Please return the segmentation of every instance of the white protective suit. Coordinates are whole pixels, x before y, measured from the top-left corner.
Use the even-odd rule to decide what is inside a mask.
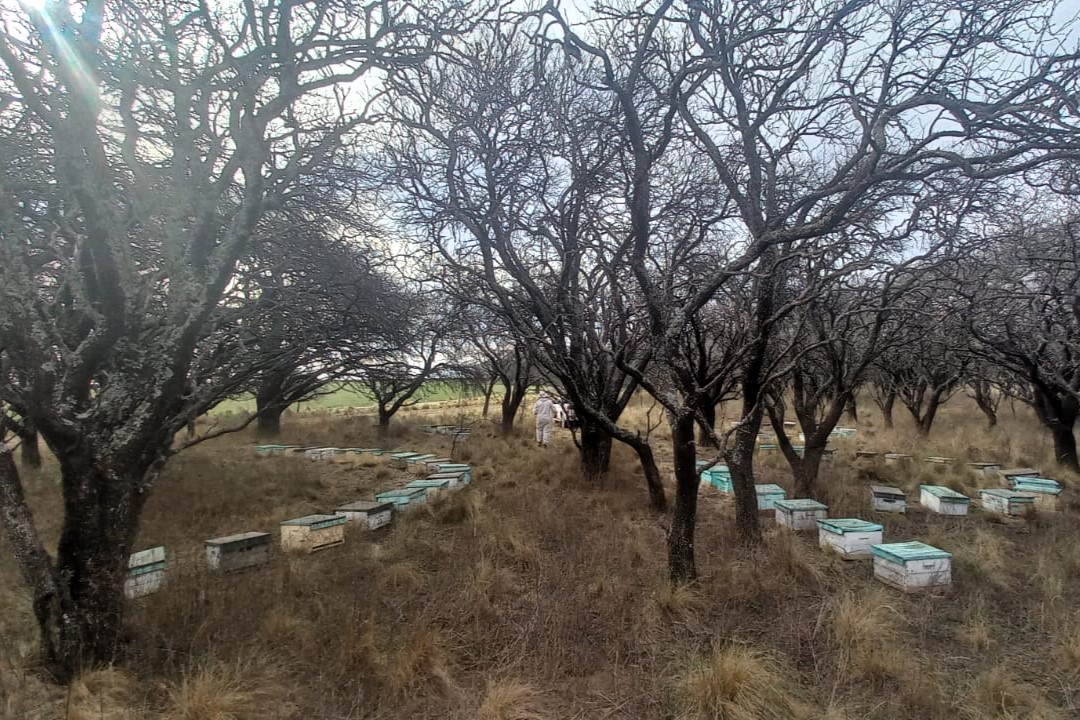
[[[552,430],[554,405],[550,397],[545,393],[541,393],[534,406],[534,411],[536,426],[536,438],[538,445],[545,447],[549,444]]]

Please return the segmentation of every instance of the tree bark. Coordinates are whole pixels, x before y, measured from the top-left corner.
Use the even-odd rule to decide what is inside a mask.
[[[270,438],[276,438],[280,436],[281,432],[281,418],[285,410],[285,406],[273,405],[264,409],[258,411],[256,431],[259,437]]]
[[[504,437],[508,437],[513,433],[515,421],[521,405],[524,400],[527,387],[521,387],[513,384],[507,385],[504,381],[504,393],[501,405],[501,413],[500,434]]]
[[[23,467],[30,468],[40,468],[42,464],[42,459],[38,433],[33,428],[27,427],[24,422],[23,427],[17,429],[16,433],[20,439],[20,462]]]
[[[33,606],[41,636],[41,662],[58,682],[68,682],[83,668],[107,664],[114,659],[119,641],[124,607],[123,589],[128,563],[138,526],[138,517],[147,493],[141,490],[145,473],[136,468],[100,467],[84,450],[77,446],[59,454],[65,509],[65,519],[54,563],[49,557],[35,531],[9,451],[0,453],[0,519],[22,573],[33,594]]]
[[[938,411],[941,404],[941,393],[938,391],[933,391],[929,399],[927,406],[921,417],[915,415],[917,425],[918,435],[925,438],[929,436]]]
[[[650,507],[663,513],[667,508],[666,496],[659,470],[655,460],[654,454],[649,443],[641,438],[633,441],[625,441],[636,453],[644,473],[650,501]]]
[[[731,447],[725,456],[732,478],[733,492],[735,499],[736,525],[740,542],[748,546],[760,544],[762,538],[758,514],[757,498],[753,468],[753,455],[762,417],[762,409],[751,406],[744,424],[735,433]],[[744,398],[744,411],[748,409]]]
[[[580,457],[583,474],[587,479],[592,480],[599,479],[609,470],[612,441],[612,437],[595,423],[583,417],[581,421],[580,446]]]
[[[482,410],[482,417],[486,419],[489,415],[490,407],[490,402],[493,392],[494,386],[497,380],[493,375],[486,386],[484,394],[484,402]]]
[[[889,393],[881,407],[884,423],[886,428],[890,428],[894,427],[893,411],[897,395],[894,393]]]
[[[1055,460],[1064,467],[1076,472],[1080,472],[1080,461],[1078,457],[1074,429],[1080,413],[1080,402],[1073,398],[1056,396],[1036,386],[1033,389],[1033,406],[1040,421],[1051,434],[1054,445]]]
[[[697,577],[694,547],[695,543],[696,511],[700,482],[696,466],[696,448],[694,440],[696,426],[694,414],[689,413],[672,419],[671,427],[676,484],[675,505],[672,522],[667,535],[669,573],[672,583],[683,584],[696,581]]]
[[[378,436],[383,440],[389,439],[390,424],[393,413],[385,406],[380,402],[378,406],[377,427]]]
[[[996,405],[991,394],[994,391],[985,383],[981,382],[977,382],[972,386],[973,392],[972,396],[981,412],[986,416],[988,429],[996,427],[998,420],[996,409]]]
[[[256,392],[256,404],[257,420],[256,431],[258,436],[266,438],[275,438],[279,436],[281,431],[281,416],[288,405],[283,399],[284,385],[288,374],[275,374],[262,377]]]
[[[702,405],[701,411],[704,421],[699,429],[699,445],[715,447],[716,445],[712,437],[712,433],[715,429],[716,419],[716,405],[707,399]]]
[[[845,404],[845,413],[849,421],[853,423],[858,423],[858,414],[857,401],[854,393],[848,393]]]

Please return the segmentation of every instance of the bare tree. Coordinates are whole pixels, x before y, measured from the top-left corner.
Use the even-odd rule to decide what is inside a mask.
[[[20,477],[6,446],[0,446],[0,522],[33,598],[45,667],[63,681],[84,664],[108,663],[115,654],[124,606],[122,588],[142,509],[183,425],[249,381],[253,370],[231,356],[237,339],[214,324],[215,314],[267,211],[308,197],[349,199],[323,186],[342,177],[327,170],[356,164],[354,137],[365,123],[364,98],[349,84],[375,70],[413,62],[428,54],[441,26],[456,21],[460,11],[393,0],[296,2],[274,0],[220,5],[195,2],[140,4],[93,1],[26,4],[21,12],[6,11],[0,38],[0,135],[6,171],[0,187],[0,399],[24,409],[59,462],[65,514],[55,555],[46,550],[24,498]]]

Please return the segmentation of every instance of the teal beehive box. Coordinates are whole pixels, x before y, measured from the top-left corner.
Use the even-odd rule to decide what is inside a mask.
[[[756,484],[755,487],[757,498],[757,505],[759,510],[774,510],[776,501],[786,499],[786,491],[779,485],[768,483],[764,484]]]
[[[403,469],[407,467],[408,459],[420,456],[420,453],[410,452],[399,452],[399,453],[390,454],[388,463],[392,467]]]
[[[430,495],[442,492],[449,490],[452,486],[450,478],[425,478],[411,481],[404,487],[407,489],[423,489]]]
[[[724,493],[730,494],[733,490],[732,481],[729,468],[725,466],[718,465],[701,472],[701,479],[702,483],[709,485]]]
[[[849,560],[869,558],[872,556],[871,547],[882,542],[883,525],[878,524],[855,518],[844,518],[840,519],[821,519],[816,522],[819,533],[819,547],[835,552],[843,558]]]
[[[408,488],[382,492],[375,495],[376,502],[388,502],[393,504],[395,510],[402,510],[411,505],[423,504],[426,500],[426,489],[422,488]]]
[[[466,482],[471,482],[472,478],[471,470],[471,466],[467,464],[457,463],[445,463],[437,465],[437,470],[439,473],[448,472],[463,472],[466,474],[467,478]]]
[[[871,546],[871,552],[873,557],[875,577],[886,584],[906,592],[917,592],[945,587],[951,584],[951,554],[942,550],[918,541],[900,543],[878,544]]]
[[[1037,510],[1055,512],[1060,509],[1060,498],[1063,489],[1060,483],[1049,478],[1025,476],[1011,478],[1011,486],[1012,490],[1031,494],[1034,498],[1034,505]]]
[[[405,461],[407,469],[411,469],[422,468],[426,473],[427,469],[427,461],[437,459],[437,455],[426,453],[407,458]]]
[[[857,430],[853,428],[836,427],[829,434],[834,437],[845,438],[850,438],[855,437]]]
[[[775,452],[779,447],[775,444],[759,444],[759,450],[763,453],[768,453]]]
[[[430,473],[425,478],[429,480],[449,480],[451,489],[461,485],[466,485],[470,483],[471,477],[467,471],[448,471],[444,472]]]
[[[967,515],[970,503],[970,499],[965,495],[945,486],[922,484],[920,488],[920,504],[930,510],[939,514],[959,516]]]

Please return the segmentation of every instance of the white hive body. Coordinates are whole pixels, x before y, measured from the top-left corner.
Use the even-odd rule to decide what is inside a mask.
[[[823,519],[816,522],[819,532],[819,547],[836,553],[846,560],[867,559],[872,556],[871,547],[882,542],[883,527],[879,524],[857,519],[845,518],[847,519]]]
[[[777,524],[798,531],[813,530],[817,528],[817,521],[826,519],[828,509],[826,505],[811,499],[781,499],[774,502]]]
[[[983,476],[990,477],[998,475],[1000,473],[1001,467],[999,464],[990,462],[970,462],[966,465],[972,472]]]
[[[131,554],[129,558],[127,577],[124,586],[124,595],[130,599],[141,597],[150,594],[159,590],[165,578],[166,566],[166,551],[163,545]]]
[[[755,484],[758,510],[774,510],[776,501],[786,499],[786,492],[781,486],[770,483]]]
[[[903,491],[896,487],[881,485],[872,485],[870,488],[874,510],[885,512],[906,513],[906,497]]]
[[[920,485],[920,505],[937,514],[960,516],[967,515],[970,503],[970,499],[966,496],[945,486],[931,485]]]
[[[948,587],[951,583],[951,554],[926,544],[915,541],[902,543],[878,544],[871,547],[873,557],[875,578],[891,586],[906,592],[920,592]]]
[[[393,504],[388,502],[381,502],[364,500],[345,504],[335,508],[335,514],[344,515],[348,522],[364,530],[375,530],[391,524]]]
[[[1003,489],[985,489],[980,491],[981,505],[984,511],[1010,516],[1021,516],[1035,509],[1035,494]]]
[[[897,464],[909,462],[913,459],[910,454],[898,453],[887,453],[884,457],[886,464]]]
[[[269,533],[261,532],[247,532],[212,539],[205,541],[205,547],[207,566],[212,570],[223,572],[234,572],[248,568],[261,566],[270,562],[272,552],[271,537]]]
[[[280,522],[281,546],[284,551],[306,554],[343,544],[346,519],[344,515],[334,514],[335,515],[315,514]]]

